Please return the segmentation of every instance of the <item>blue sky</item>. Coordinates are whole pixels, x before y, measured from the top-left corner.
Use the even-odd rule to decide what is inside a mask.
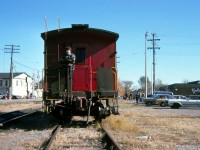
[[[33,73],[38,74],[34,69],[42,71],[43,65],[43,41],[39,34],[45,30],[44,17],[46,16],[47,20],[48,30],[53,30],[58,28],[58,15],[60,18],[61,28],[66,28],[71,27],[71,24],[89,24],[90,27],[108,30],[118,33],[120,36],[117,42],[118,60],[121,63],[117,63],[120,80],[129,80],[134,82],[134,85],[138,85],[139,78],[145,74],[145,44],[145,31],[155,32],[160,40],[157,43],[161,50],[156,50],[156,79],[160,79],[165,84],[181,83],[185,80],[192,81],[199,80],[200,73],[199,68],[200,46],[200,10],[199,8],[200,4],[199,0],[130,0],[14,0],[1,0],[0,9],[0,20],[1,25],[0,32],[0,72],[9,72],[10,66],[10,54],[4,52],[5,45],[13,44],[20,45],[20,53],[14,54],[14,72],[25,72],[32,76]],[[152,72],[152,50],[147,50],[148,62],[148,76],[151,80]],[[151,41],[146,46],[151,47]]]

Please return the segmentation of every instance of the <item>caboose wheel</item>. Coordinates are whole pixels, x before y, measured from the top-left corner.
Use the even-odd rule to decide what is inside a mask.
[[[103,121],[101,120],[105,118],[104,107],[102,103],[96,102],[94,112],[95,110],[95,120],[101,123]]]
[[[63,108],[60,108],[59,112],[59,116],[60,122],[64,122],[69,123],[70,122],[72,118],[72,114],[71,110]]]
[[[105,118],[104,111],[103,109],[99,107],[99,110],[96,117],[96,120],[101,123],[103,121],[101,120]]]

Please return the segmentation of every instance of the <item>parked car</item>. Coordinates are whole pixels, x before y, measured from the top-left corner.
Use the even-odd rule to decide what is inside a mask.
[[[19,99],[23,97],[16,95],[12,95],[12,99]],[[9,95],[5,95],[0,99],[9,99]]]
[[[189,95],[188,98],[191,99],[200,100],[200,95]]]
[[[188,97],[181,95],[174,95],[172,96],[176,99],[188,99]]]
[[[8,95],[4,95],[0,98],[3,99],[9,99],[9,96]]]
[[[151,97],[146,98],[142,98],[142,101],[148,106],[154,105],[158,105],[158,101],[160,105],[163,101],[164,104],[167,99],[171,99],[174,97],[172,95],[164,94],[154,94],[156,95],[152,95]]]
[[[4,99],[2,98],[5,97],[5,94],[0,94],[0,99]]]
[[[172,108],[175,109],[179,109],[181,107],[200,107],[200,100],[194,99],[171,99],[167,101],[168,105]]]
[[[165,99],[157,99],[157,104],[161,106],[161,107],[165,107],[168,106],[168,102],[167,104],[168,98],[163,98]],[[171,100],[173,97],[170,97]]]
[[[12,95],[12,99],[21,99],[22,97],[23,96],[16,95]]]

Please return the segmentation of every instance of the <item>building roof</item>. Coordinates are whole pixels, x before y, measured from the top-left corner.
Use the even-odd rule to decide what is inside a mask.
[[[196,81],[188,82],[188,84],[200,84],[200,80],[198,80]]]
[[[0,79],[10,78],[10,73],[0,73]],[[13,77],[14,79],[17,75],[18,76],[22,74],[26,74],[29,78],[30,76],[24,72],[20,72],[18,73],[13,73]]]

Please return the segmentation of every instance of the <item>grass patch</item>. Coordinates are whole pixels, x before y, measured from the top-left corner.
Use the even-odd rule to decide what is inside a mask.
[[[104,127],[109,128],[116,131],[122,130],[121,131],[135,132],[139,132],[139,128],[137,126],[133,124],[123,116],[117,116],[111,115],[111,116],[104,120],[103,123]]]
[[[179,113],[181,110],[163,109],[153,109],[150,107],[146,107],[142,105],[135,105],[127,101],[121,101],[119,104],[120,112],[120,116],[116,116],[112,115],[103,121],[103,126],[108,130],[114,135],[125,150],[132,149],[140,150],[140,149],[144,150],[148,149],[163,149],[168,150],[175,149],[179,149],[178,145],[179,146],[191,145],[200,148],[200,115],[195,115],[193,116],[185,114],[184,115]],[[138,136],[142,136],[146,135],[151,138],[149,138],[146,140],[142,140],[137,138]]]

